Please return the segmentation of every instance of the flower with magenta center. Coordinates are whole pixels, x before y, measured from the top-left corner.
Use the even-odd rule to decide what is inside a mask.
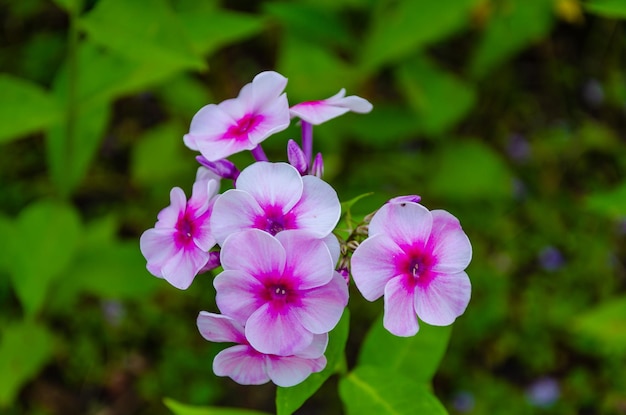
[[[285,163],[257,162],[243,170],[237,179],[236,188],[227,191],[216,200],[211,220],[212,230],[218,243],[221,245],[229,235],[242,230],[251,229],[260,229],[274,235],[286,230],[295,229],[307,230],[319,238],[325,238],[331,233],[338,221],[341,213],[341,206],[335,190],[325,182],[314,176],[309,175],[302,177],[294,167]]]
[[[278,233],[275,237],[256,228],[235,233],[226,239],[221,249],[221,261],[224,271],[215,278],[216,301],[220,311],[245,327],[245,336],[252,347],[262,353],[284,356],[297,355],[310,346],[316,335],[326,333],[333,329],[339,320],[348,300],[348,289],[343,277],[334,270],[334,258],[325,242],[305,231],[291,230]]]
[[[210,258],[209,250],[217,243],[210,229],[210,218],[215,197],[219,187],[219,183],[210,172],[202,167],[198,170],[198,177],[193,186],[192,195],[188,202],[182,189],[176,187],[171,190],[170,197],[171,204],[158,214],[158,220],[154,228],[145,231],[140,238],[140,249],[147,261],[147,269],[155,276],[166,279],[170,284],[180,289],[187,289],[195,277],[205,266]]]
[[[206,105],[198,111],[192,120],[189,133],[184,136],[184,142],[190,149],[198,151],[210,162],[220,160],[243,150],[253,150],[264,140],[271,135],[287,128],[290,122],[289,108],[286,94],[283,92],[288,80],[276,72],[269,71],[258,74],[251,83],[244,86],[237,98],[226,100],[217,105],[213,104]]]
[[[369,113],[373,107],[371,103],[365,99],[357,96],[351,96],[345,97],[345,89],[342,88],[337,94],[327,99],[303,102],[295,105],[290,108],[291,117],[297,117],[304,121],[314,125],[318,125],[332,119],[344,114],[350,111],[358,113]]]
[[[246,339],[244,327],[233,319],[227,316],[201,311],[197,319],[197,326],[202,336],[207,340],[215,342],[231,342],[237,344],[219,352],[216,356],[213,363],[213,370],[217,376],[228,376],[238,383],[246,385],[257,385],[266,383],[270,380],[277,385],[283,387],[293,386],[302,382],[312,373],[321,371],[326,365],[326,359],[324,354],[328,341],[328,334],[317,334],[309,346],[295,355],[283,356],[262,353],[254,349]]]
[[[472,252],[469,240],[455,217],[443,210],[430,211],[420,204],[412,202],[392,203],[384,205],[373,217],[369,226],[369,237],[359,245],[352,257],[352,276],[357,287],[367,300],[373,301],[384,295],[384,327],[394,335],[409,336],[416,334],[419,328],[417,317],[430,325],[449,325],[464,312],[471,296],[471,285],[465,270],[471,259]]]

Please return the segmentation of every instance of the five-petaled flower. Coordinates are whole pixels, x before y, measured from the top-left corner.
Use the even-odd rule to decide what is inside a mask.
[[[195,277],[209,261],[210,255],[209,251],[216,243],[210,228],[210,218],[219,183],[207,169],[201,167],[198,171],[197,179],[193,186],[192,195],[188,202],[183,190],[177,187],[173,188],[170,193],[171,204],[158,214],[158,220],[154,228],[145,231],[140,238],[140,249],[147,261],[147,269],[154,275],[164,279],[177,288],[182,289],[187,289]]]
[[[184,136],[184,143],[193,150],[199,151],[209,162],[214,162],[244,150],[252,150],[265,139],[271,135],[287,128],[290,122],[289,106],[286,95],[283,91],[287,83],[287,79],[276,72],[267,71],[257,75],[251,83],[244,86],[237,98],[226,100],[217,105],[213,104],[206,105],[198,111],[192,120],[189,133]]]
[[[213,370],[217,376],[228,376],[238,383],[245,385],[257,385],[266,383],[270,380],[277,385],[283,387],[289,387],[300,383],[312,373],[321,371],[326,365],[326,359],[324,354],[328,341],[328,333],[314,335],[310,345],[296,354],[287,356],[261,353],[251,346],[246,337],[244,327],[239,323],[230,317],[223,315],[201,311],[197,319],[197,326],[202,336],[207,340],[215,342],[231,342],[237,344],[223,350],[216,355],[213,364]]]
[[[338,222],[341,212],[341,206],[335,190],[329,185],[317,177],[309,175],[302,177],[294,167],[285,163],[257,162],[243,170],[237,179],[236,188],[227,191],[219,197],[215,203],[211,220],[212,230],[217,241],[221,245],[230,234],[247,229],[260,229],[274,235],[284,230],[295,229],[306,230],[320,238],[324,238],[330,234]]]
[[[361,243],[354,253],[351,262],[353,279],[357,287],[367,300],[373,301],[384,295],[384,327],[393,334],[400,336],[411,336],[418,332],[417,316],[426,323],[433,325],[449,325],[464,312],[471,296],[471,285],[465,270],[471,260],[472,250],[469,240],[455,217],[443,210],[430,211],[420,204],[401,200],[397,203],[387,203],[374,215],[369,226],[369,237]]]
[[[335,271],[332,255],[324,241],[305,231],[289,229],[274,236],[255,228],[233,234],[226,239],[221,250],[221,261],[224,271],[214,279],[217,306],[223,314],[231,317],[245,327],[245,336],[252,347],[259,352],[284,356],[297,355],[310,346],[316,335],[329,332],[337,324],[348,301],[348,289],[343,277]]]

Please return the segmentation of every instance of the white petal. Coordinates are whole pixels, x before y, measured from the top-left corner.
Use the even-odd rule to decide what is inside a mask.
[[[471,295],[471,284],[469,278],[465,272],[453,274],[446,274],[444,273],[431,275],[428,284],[418,284],[415,299],[415,308],[420,319],[427,323],[432,325],[443,326],[452,324],[458,316],[464,312],[469,302]]]

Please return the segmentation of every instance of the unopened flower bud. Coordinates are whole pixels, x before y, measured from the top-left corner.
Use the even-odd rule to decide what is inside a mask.
[[[226,179],[236,180],[240,172],[235,165],[235,164],[230,161],[225,159],[218,160],[212,162],[208,160],[203,156],[196,156],[196,160],[202,165],[219,176]]]
[[[414,203],[418,203],[421,201],[421,197],[418,195],[407,195],[405,196],[401,196],[395,197],[389,200],[388,203],[391,203],[398,204],[410,202]]]
[[[305,155],[303,151],[297,143],[293,140],[289,139],[287,147],[287,152],[288,160],[291,165],[296,168],[301,175],[305,175],[307,171],[308,167],[308,163]]]
[[[312,174],[320,179],[323,175],[324,171],[324,164],[322,156],[322,154],[318,152],[313,162],[311,170],[311,174]]]

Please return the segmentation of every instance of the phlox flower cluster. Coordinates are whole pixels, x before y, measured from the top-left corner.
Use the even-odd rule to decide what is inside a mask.
[[[418,332],[418,318],[431,325],[448,325],[463,313],[469,301],[471,286],[465,270],[471,259],[471,246],[456,217],[442,210],[430,211],[420,204],[419,196],[403,196],[392,199],[362,223],[346,240],[334,234],[342,212],[336,190],[322,179],[324,167],[322,153],[313,154],[313,127],[348,112],[367,113],[373,108],[368,101],[357,96],[345,96],[345,89],[327,99],[300,103],[290,107],[285,91],[288,79],[275,72],[263,72],[242,88],[238,97],[201,108],[192,120],[189,132],[182,138],[186,146],[197,152],[198,171],[190,199],[178,186],[170,191],[170,204],[159,213],[155,227],[144,232],[140,240],[140,248],[147,261],[147,271],[180,289],[187,289],[198,274],[222,268],[214,280],[218,312],[201,311],[196,319],[200,334],[209,341],[233,343],[214,358],[213,369],[218,376],[227,376],[241,384],[262,384],[270,381],[282,387],[294,386],[326,366],[325,352],[330,332],[337,325],[348,302],[349,274],[365,299],[372,301],[384,295],[384,327],[397,336],[411,336]],[[299,119],[302,131],[301,143],[287,141],[287,162],[270,162],[262,148],[263,141],[288,127],[293,118]],[[228,157],[242,151],[250,151],[256,161],[241,171]],[[222,179],[232,181],[232,188],[219,194]]]

